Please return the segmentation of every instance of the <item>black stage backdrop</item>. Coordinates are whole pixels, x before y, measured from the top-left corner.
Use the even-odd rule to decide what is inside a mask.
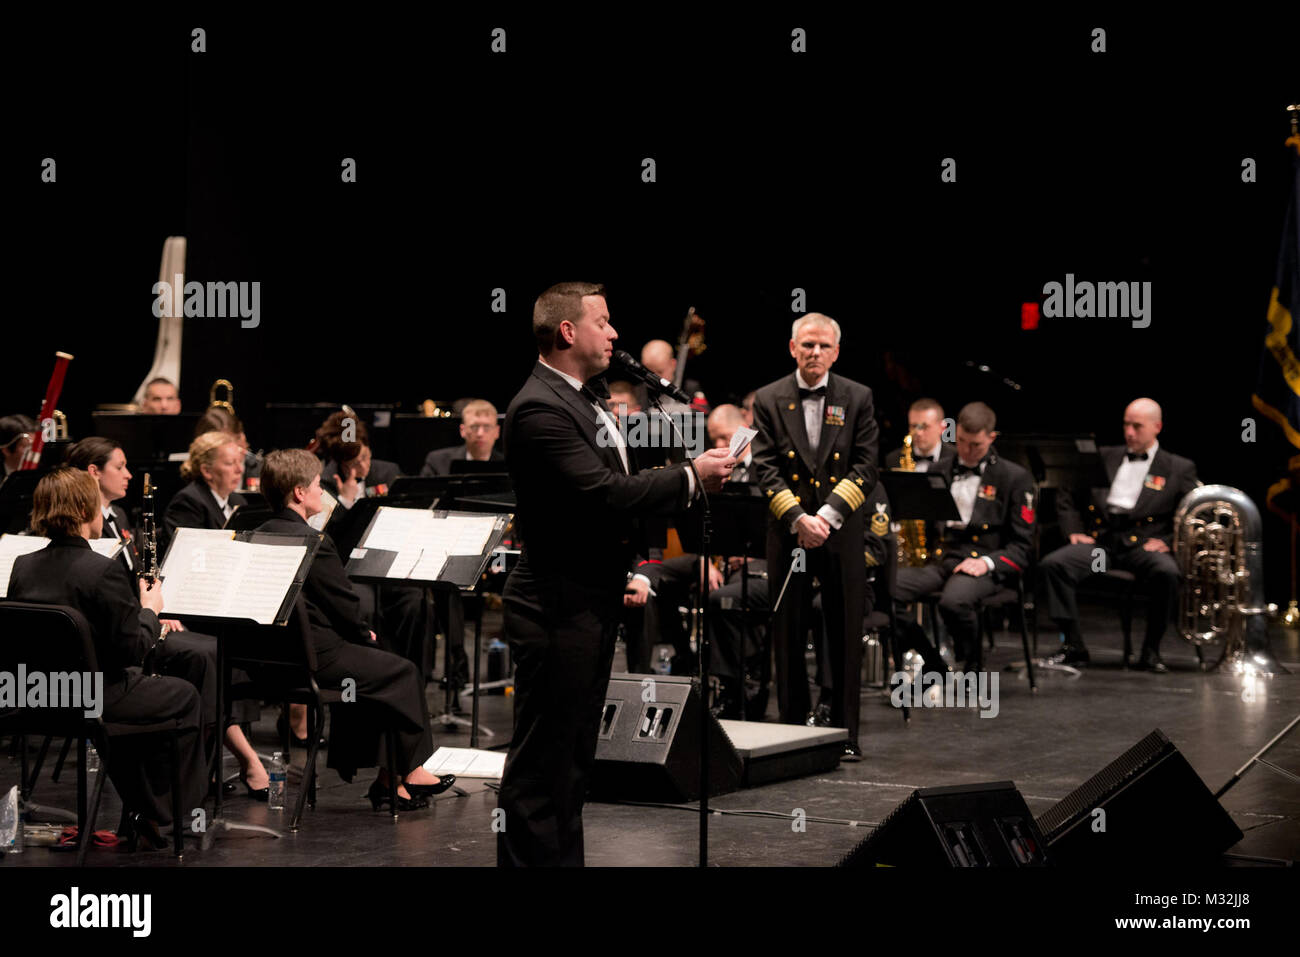
[[[4,156],[10,248],[0,412],[37,412],[56,348],[75,353],[62,402],[75,436],[86,436],[95,403],[128,401],[150,364],[156,333],[151,290],[166,235],[189,237],[188,280],[262,283],[260,325],[242,329],[237,318],[186,321],[182,391],[185,409],[202,409],[212,380],[230,378],[254,448],[270,401],[400,402],[482,395],[504,408],[534,360],[529,331],[532,301],[544,287],[567,278],[606,282],[620,345],[635,353],[651,337],[675,338],[688,305],[707,318],[708,351],[690,369],[717,403],[788,372],[792,289],[845,328],[838,371],[873,387],[891,448],[912,397],[934,394],[952,415],[966,400],[988,400],[1006,431],[1090,431],[1116,443],[1126,400],[1149,394],[1165,407],[1164,445],[1197,459],[1202,480],[1241,486],[1263,507],[1264,489],[1283,474],[1287,446],[1251,405],[1288,184],[1285,105],[1300,98],[1294,19],[1135,20],[1128,16],[854,18],[792,10],[785,18],[711,20],[638,9],[626,20],[425,14],[382,21],[177,18],[147,25],[46,20],[13,33],[11,147]],[[1122,319],[1044,320],[1037,330],[1021,330],[1021,306],[1070,273],[1082,280],[1152,282],[1152,325],[1138,330]],[[1266,517],[1270,600],[1285,601],[1283,525]],[[808,54],[790,53],[792,28],[807,29]],[[43,157],[57,159],[57,184],[39,181]],[[507,53],[490,52],[492,28],[506,28]],[[344,157],[357,160],[357,183],[339,181]],[[1090,52],[1092,28],[1106,29],[1106,53]],[[207,53],[191,52],[193,27],[206,29]],[[1245,157],[1258,162],[1257,183],[1241,182]],[[956,183],[939,180],[944,158],[956,159]],[[1241,441],[1246,417],[1258,420],[1258,442]],[[656,160],[657,182],[641,182],[644,157]],[[495,288],[505,289],[506,312],[492,312]]]

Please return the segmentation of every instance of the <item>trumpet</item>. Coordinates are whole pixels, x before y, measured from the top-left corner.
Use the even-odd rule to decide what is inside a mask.
[[[232,383],[226,379],[219,378],[211,385],[209,393],[209,408],[221,407],[234,416],[236,415],[233,404],[233,397],[234,391]],[[224,400],[218,400],[217,395],[218,389],[223,387],[226,391],[226,396]]]

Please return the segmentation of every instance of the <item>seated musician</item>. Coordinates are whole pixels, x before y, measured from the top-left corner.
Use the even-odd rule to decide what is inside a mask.
[[[1027,570],[1032,554],[1032,525],[1034,518],[1034,490],[1032,478],[1025,468],[998,457],[993,445],[997,435],[995,411],[980,401],[964,405],[956,421],[957,455],[938,470],[947,477],[960,520],[946,524],[940,542],[943,557],[938,561],[919,568],[905,567],[898,568],[894,598],[901,604],[942,589],[939,611],[959,657],[964,657],[970,671],[978,657],[978,612],[980,603]],[[909,627],[911,644],[923,653],[928,667],[937,667],[940,660],[918,628]]]
[[[1148,592],[1147,631],[1137,668],[1163,673],[1168,670],[1157,654],[1182,577],[1171,551],[1175,513],[1183,497],[1199,485],[1194,462],[1161,448],[1157,438],[1162,428],[1161,406],[1149,398],[1139,398],[1127,405],[1123,421],[1124,445],[1100,447],[1100,455],[1110,482],[1109,488],[1093,489],[1085,518],[1067,488],[1058,492],[1058,515],[1062,532],[1070,542],[1043,558],[1040,570],[1047,589],[1048,614],[1064,634],[1064,648],[1048,661],[1065,664],[1086,663],[1090,657],[1079,631],[1076,586],[1100,567],[1098,551],[1104,554],[1104,567],[1131,571]]]
[[[181,412],[181,404],[177,387],[168,379],[164,377],[158,377],[149,381],[146,385],[141,410],[144,414],[154,414],[175,415]]]
[[[141,560],[137,537],[124,508],[116,503],[124,498],[131,479],[124,451],[118,443],[103,437],[88,437],[77,442],[68,451],[65,464],[87,472],[97,483],[102,517],[101,537],[117,539],[123,546],[116,559],[132,577],[138,573]],[[158,660],[166,662],[165,673],[190,678],[185,664],[171,660],[180,654],[205,656],[208,660],[202,667],[209,676],[207,688],[197,680],[206,705],[211,702],[212,711],[204,716],[210,722],[215,721],[216,648],[214,637],[186,632],[183,623],[176,619],[162,619],[169,638],[161,647],[164,653]],[[251,796],[259,800],[267,800],[269,778],[260,759],[241,728],[240,723],[256,724],[260,716],[258,704],[252,701],[232,702],[232,723],[225,731],[225,744],[240,763],[242,780]],[[164,556],[161,551],[157,557],[160,564]]]
[[[232,434],[224,432],[205,432],[191,443],[188,459],[181,465],[180,475],[189,482],[172,497],[158,526],[159,555],[164,556],[177,527],[222,529],[233,511],[245,501],[237,490],[242,486],[244,450]]]
[[[494,447],[500,435],[497,410],[491,403],[484,400],[475,399],[466,403],[461,411],[460,435],[465,442],[461,445],[431,451],[427,456],[420,472],[420,476],[452,475],[451,462],[456,461],[500,461],[504,472],[504,456]]]
[[[662,378],[673,381],[677,371],[678,361],[676,351],[666,340],[655,339],[648,342],[642,347],[640,361],[644,367]],[[693,407],[702,412],[708,412],[708,404],[698,381],[687,378],[682,384],[683,391],[692,398],[692,406],[685,406],[678,400],[668,396],[661,396],[660,403],[665,414],[684,413]],[[644,397],[640,404],[648,408],[650,404],[645,394],[645,387],[641,386],[638,393]]]
[[[368,429],[364,422],[354,418],[342,410],[328,417],[316,433],[317,452],[325,459],[320,481],[345,508],[349,508],[360,498],[386,494],[388,486],[400,475],[400,469],[396,463],[372,458]]]
[[[52,539],[48,548],[15,559],[8,588],[9,600],[69,606],[84,614],[90,626],[99,669],[103,674],[103,720],[110,723],[149,724],[174,720],[176,728],[196,730],[179,738],[181,806],[186,815],[201,805],[206,789],[207,770],[200,731],[205,702],[192,682],[176,677],[146,675],[141,667],[148,651],[160,640],[164,628],[157,615],[162,609],[162,588],[133,580],[123,565],[93,552],[87,540],[101,536],[101,495],[95,481],[84,471],[62,466],[43,477],[34,490],[32,524],[37,533]],[[169,745],[164,740],[126,737],[113,740],[107,771],[126,808],[139,817],[136,828],[153,846],[163,846],[156,829],[172,822]]]
[[[245,449],[244,468],[244,482],[247,489],[256,491],[259,478],[262,459],[261,455],[251,451],[241,420],[227,409],[219,405],[212,405],[198,420],[194,434],[196,438],[206,432],[226,432],[234,436],[239,445]]]
[[[346,678],[355,681],[357,701],[331,706],[332,731],[328,765],[349,782],[358,768],[380,765],[380,731],[387,730],[397,735],[398,768],[382,768],[368,795],[376,811],[388,801],[388,774],[397,773],[399,810],[427,807],[429,795],[440,793],[455,783],[452,775],[436,777],[422,767],[433,751],[422,677],[413,662],[374,646],[376,637],[360,617],[360,603],[331,540],[326,533],[313,560],[302,594],[306,603],[317,660],[316,680],[322,688],[339,689]],[[268,453],[264,464],[262,490],[279,514],[259,527],[265,532],[299,534],[311,531],[306,520],[321,509],[320,463],[310,451],[294,449]]]
[[[942,406],[934,399],[922,398],[913,402],[909,408],[908,415],[909,432],[913,436],[912,455],[916,471],[928,471],[933,468],[943,471],[948,469],[955,454],[955,446],[941,441],[944,428],[944,414]],[[889,453],[885,459],[885,468],[898,469],[904,448],[900,447]]]
[[[35,430],[35,424],[29,417],[22,415],[10,415],[0,418],[0,485],[12,473],[18,471],[24,456],[32,444],[32,435]]]

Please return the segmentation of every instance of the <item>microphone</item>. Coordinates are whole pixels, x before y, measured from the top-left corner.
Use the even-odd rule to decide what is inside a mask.
[[[675,399],[684,404],[690,405],[692,399],[682,389],[674,385],[671,381],[659,376],[648,369],[626,351],[618,350],[612,353],[612,361],[618,364],[626,371],[641,381],[649,388]]]

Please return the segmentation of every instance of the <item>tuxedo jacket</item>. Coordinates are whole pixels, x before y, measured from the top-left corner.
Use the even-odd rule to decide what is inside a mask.
[[[386,494],[387,489],[400,475],[400,468],[397,463],[385,460],[372,459],[370,469],[365,479],[367,495]],[[321,483],[336,497],[338,488],[338,465],[331,461],[322,466]]]
[[[751,445],[757,481],[767,498],[774,529],[793,539],[788,527],[800,514],[814,514],[827,503],[844,519],[843,527],[829,536],[826,547],[834,551],[859,550],[863,541],[864,518],[863,505],[877,483],[878,431],[870,388],[830,372],[828,379],[819,444],[816,455],[810,449],[794,372],[758,390],[753,403],[754,425],[758,432]]]
[[[1057,495],[1057,513],[1063,535],[1082,533],[1110,538],[1113,544],[1130,547],[1137,546],[1147,539],[1159,538],[1172,548],[1174,516],[1183,497],[1199,485],[1195,465],[1191,460],[1172,453],[1160,445],[1155,454],[1134,507],[1126,513],[1111,514],[1106,501],[1111,487],[1092,489],[1086,511],[1081,512],[1069,490],[1062,488]],[[1100,447],[1099,451],[1108,480],[1112,484],[1127,451],[1125,445]]]
[[[157,523],[157,533],[160,562],[165,558],[168,546],[177,528],[186,527],[205,529],[222,529],[226,521],[210,489],[203,479],[195,479],[178,491],[169,502],[161,521]],[[245,503],[244,497],[235,491],[229,496],[228,504],[233,508]]]
[[[10,578],[8,596],[10,600],[70,606],[83,614],[90,625],[99,667],[108,682],[119,680],[128,667],[141,665],[146,654],[160,636],[161,626],[155,612],[141,607],[136,581],[119,561],[109,559],[92,551],[88,542],[79,536],[55,536],[47,548],[15,559]]]
[[[506,463],[517,498],[516,526],[523,540],[521,559],[507,581],[505,598],[547,614],[566,615],[583,608],[599,607],[607,615],[617,615],[627,575],[637,555],[647,555],[643,518],[670,515],[688,506],[689,483],[684,466],[639,471],[634,454],[628,456],[629,471],[625,473],[614,443],[603,444],[597,437],[605,423],[587,399],[540,360],[506,412],[505,425]]]
[[[342,561],[330,537],[311,528],[304,519],[292,510],[286,508],[257,528],[263,532],[303,536],[320,536],[320,544],[311,563],[302,592],[310,625],[311,639],[318,658],[318,667],[326,667],[347,642],[370,646],[370,626],[361,616],[359,598],[346,574]]]
[[[1032,476],[1024,467],[999,457],[994,449],[988,453],[986,467],[981,475],[970,520],[964,529],[945,527],[942,533],[943,562],[948,566],[964,558],[986,556],[992,559],[997,580],[1025,572],[1033,558],[1033,526],[1036,519],[1036,497]],[[954,456],[943,473],[951,484],[957,460]]]
[[[957,455],[955,445],[948,443],[941,443],[938,463],[932,463],[931,468],[943,469],[948,468]],[[903,448],[899,447],[888,454],[885,459],[885,469],[895,469],[899,467],[902,457]]]
[[[451,462],[456,461],[465,461],[467,454],[467,445],[449,447],[432,451],[427,456],[419,474],[424,477],[448,475],[452,474]],[[489,457],[489,461],[500,462],[504,465],[505,458],[494,446]]]

